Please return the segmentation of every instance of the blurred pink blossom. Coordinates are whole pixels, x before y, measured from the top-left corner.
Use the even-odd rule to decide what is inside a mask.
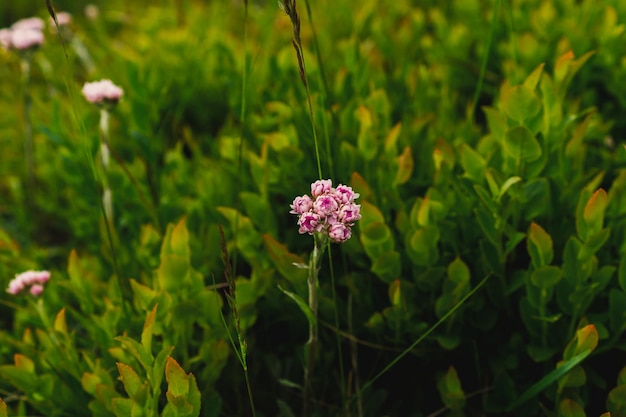
[[[85,83],[82,90],[84,97],[90,102],[96,104],[108,103],[113,104],[117,103],[123,94],[123,89],[113,84],[112,80],[104,79],[99,81]]]
[[[29,29],[20,28],[14,29],[12,31],[11,47],[18,50],[24,50],[36,47],[41,45],[44,41],[44,37],[43,33],[39,30],[33,29]]]
[[[30,17],[32,18],[27,18],[19,20],[14,23],[11,28],[14,30],[23,29],[40,31],[43,31],[45,24],[42,18],[36,17]]]
[[[36,271],[30,270],[19,274],[17,274],[15,278],[9,282],[9,285],[6,291],[10,294],[16,295],[20,293],[24,290],[30,287],[30,291],[32,295],[37,296],[43,292],[44,286],[50,279],[50,271]]]

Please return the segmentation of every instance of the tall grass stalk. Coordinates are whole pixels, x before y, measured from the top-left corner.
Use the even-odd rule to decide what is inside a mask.
[[[233,253],[232,264],[228,253],[222,227],[219,228],[222,245],[222,253],[225,270],[225,276],[229,290],[227,298],[235,323],[235,328],[238,338],[238,346],[233,340],[223,315],[221,314],[222,319],[227,331],[233,348],[243,369],[248,399],[253,417],[256,417],[256,410],[250,382],[247,360],[247,344],[240,325],[240,318],[236,303],[236,285],[237,251]],[[243,165],[244,138],[246,122],[248,80],[248,39],[249,9],[248,0],[244,0],[244,28],[243,39],[244,43],[243,56],[240,119],[241,128],[237,154],[237,176],[236,209],[234,231],[233,237],[236,249],[239,231],[240,213],[242,204],[241,197]]]
[[[103,194],[103,189],[94,158],[91,151],[87,133],[83,120],[78,114],[77,109],[80,105],[76,104],[81,101],[74,82],[74,73],[67,50],[67,43],[60,28],[53,5],[51,0],[46,0],[46,4],[48,12],[55,23],[62,45],[67,66],[67,74],[64,78],[64,82],[70,98],[71,104],[72,115],[83,139],[83,149],[94,179],[94,186],[99,197]],[[122,304],[125,317],[128,321],[131,317],[130,306],[132,303],[132,290],[128,278],[124,279],[120,273],[119,267],[117,262],[116,249],[111,229],[108,223],[104,205],[101,198],[99,198],[101,211],[104,217],[108,242],[111,250],[113,262],[113,267],[119,289],[123,300]]]
[[[475,113],[478,100],[481,93],[490,52],[497,24],[497,18],[500,8],[501,0],[496,0],[494,6],[491,24],[489,33],[483,54],[478,81],[475,89],[468,122],[473,123]]]
[[[314,240],[314,249],[310,259],[307,282],[308,288],[308,303],[314,319],[309,321],[309,338],[306,344],[307,348],[306,365],[304,376],[303,408],[302,413],[304,417],[308,417],[310,413],[310,398],[312,394],[312,381],[315,368],[318,338],[317,314],[318,310],[318,273],[322,254],[329,244],[328,240],[322,239],[316,232]],[[292,23],[293,31],[292,44],[295,51],[298,64],[300,78],[305,88],[308,110],[314,142],[317,167],[319,179],[323,179],[318,139],[314,113],[303,48],[300,33],[300,18],[296,6],[296,0],[284,0],[279,4]],[[309,8],[309,19],[312,18]]]
[[[230,341],[244,372],[245,382],[252,414],[253,417],[256,417],[256,410],[250,382],[247,360],[247,351],[248,345],[242,330],[240,317],[237,306],[236,297],[236,280],[231,265],[224,235],[223,228],[219,225],[221,251],[222,255],[222,259],[224,266],[224,273],[228,286],[228,290],[226,296],[228,304],[232,313],[235,326],[235,330],[237,334],[237,344],[233,339],[230,331],[223,314],[220,309],[220,315],[228,335]]]

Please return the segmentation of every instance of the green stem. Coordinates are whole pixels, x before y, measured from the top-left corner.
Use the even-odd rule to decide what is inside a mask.
[[[328,244],[328,236],[322,233],[314,233],[314,249],[309,261],[308,276],[307,280],[308,288],[308,301],[314,320],[309,321],[309,338],[306,344],[307,361],[307,365],[305,369],[304,382],[303,409],[303,416],[308,417],[310,414],[310,399],[312,392],[312,382],[314,371],[316,358],[318,338],[318,277],[321,259],[322,255]]]
[[[22,57],[21,62],[22,97],[23,101],[25,135],[24,146],[26,169],[27,187],[28,191],[27,196],[27,201],[32,201],[35,182],[34,179],[34,151],[33,132],[31,118],[31,108],[32,102],[29,90],[31,66],[31,56],[30,55]]]
[[[496,0],[494,7],[492,20],[485,50],[482,59],[480,71],[479,78],[474,94],[469,120],[470,124],[473,121],[477,103],[482,89],[485,74],[492,42],[494,37],[497,20],[497,15],[500,8],[501,0]]]

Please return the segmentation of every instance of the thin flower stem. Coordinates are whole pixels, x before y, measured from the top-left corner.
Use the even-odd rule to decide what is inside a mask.
[[[27,197],[27,201],[32,201],[33,199],[31,193],[33,193],[35,184],[34,173],[34,150],[33,133],[31,117],[31,108],[32,102],[29,89],[31,66],[31,56],[29,55],[21,58],[22,92],[24,116],[24,122],[25,134],[24,147],[26,167],[26,182],[29,195]]]

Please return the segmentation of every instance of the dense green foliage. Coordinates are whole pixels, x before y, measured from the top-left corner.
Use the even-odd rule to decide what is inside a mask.
[[[348,243],[330,246],[319,273],[319,339],[311,409],[314,416],[597,416],[606,411],[626,417],[626,118],[626,2],[616,0],[317,1],[297,3],[322,176],[360,192],[361,216]],[[274,2],[177,0],[170,2],[100,1],[98,16],[87,17],[75,2],[54,2],[56,8],[74,13],[63,42],[49,23],[44,45],[27,58],[0,47],[0,285],[6,288],[14,275],[31,268],[53,272],[42,296],[0,294],[0,395],[10,415],[81,416],[253,416],[242,364],[247,367],[256,416],[289,416],[301,414],[307,318],[285,292],[306,299],[306,264],[314,238],[299,233],[288,205],[319,177],[316,147],[290,20]],[[80,95],[83,83],[105,78],[124,88],[124,98],[110,111],[111,166],[101,165],[98,109]],[[44,2],[23,1],[0,4],[0,28],[31,15],[49,19]],[[29,176],[23,143],[31,127],[34,141],[34,175]],[[101,196],[110,186],[114,221],[106,224]],[[23,76],[25,59],[31,60],[29,78]]]

